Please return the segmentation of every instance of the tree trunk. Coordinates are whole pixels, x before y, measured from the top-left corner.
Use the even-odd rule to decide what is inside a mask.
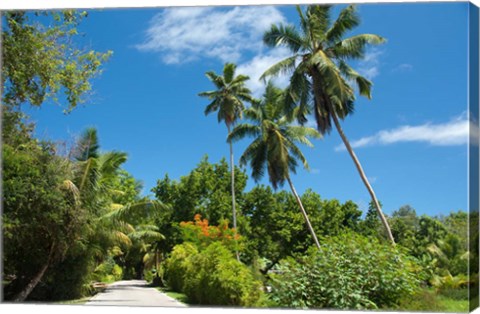
[[[332,110],[332,117],[337,130],[341,137],[347,150],[349,153],[358,171],[360,176],[368,191],[375,205],[378,214],[387,232],[387,236],[394,246],[395,245],[395,241],[393,236],[389,225],[382,211],[377,198],[372,187],[371,186],[364,172],[362,167],[347,138],[343,131],[335,112],[334,113],[333,108],[329,108]]]
[[[235,176],[234,173],[234,162],[233,149],[233,145],[231,141],[229,141],[230,152],[230,156],[231,178],[231,183],[232,205],[233,222],[234,234],[234,239],[236,242],[237,230],[236,211],[234,181]],[[236,257],[238,261],[240,261],[238,249],[236,247],[235,249]],[[228,130],[228,134],[230,134],[230,127],[231,126],[227,125]]]
[[[300,198],[297,193],[291,180],[288,176],[287,180],[299,206],[303,215],[307,225],[316,245],[320,251],[321,247],[309,219],[307,214],[304,208]]]
[[[47,260],[40,270],[23,289],[23,290],[18,293],[18,294],[14,296],[12,300],[15,302],[22,302],[26,300],[26,299],[33,290],[41,280],[43,277],[48,268],[49,267],[52,260],[55,248],[55,244],[52,244]]]

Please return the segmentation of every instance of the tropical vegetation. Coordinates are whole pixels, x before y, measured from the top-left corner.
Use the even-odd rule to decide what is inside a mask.
[[[300,30],[290,25],[272,25],[263,38],[267,46],[287,46],[293,55],[265,70],[264,79],[283,73],[290,73],[289,85],[283,89],[268,81],[261,99],[255,99],[246,86],[247,76],[236,74],[236,64],[226,62],[221,76],[212,71],[205,73],[216,89],[198,94],[210,102],[205,109],[205,114],[217,113],[218,121],[227,125],[226,141],[230,149],[230,163],[223,159],[211,162],[207,153],[190,172],[174,180],[166,172],[160,174],[152,196],[142,195],[142,183],[123,168],[129,156],[126,152],[102,149],[100,131],[88,127],[71,144],[42,140],[35,136],[35,126],[26,113],[24,106],[43,106],[49,101],[62,101],[66,113],[73,114],[79,104],[85,103],[92,88],[91,79],[101,72],[112,52],[85,51],[74,45],[77,27],[87,13],[71,11],[37,13],[7,12],[4,17],[6,27],[2,34],[2,171],[3,301],[65,301],[88,297],[98,292],[98,286],[120,280],[143,279],[163,290],[173,291],[189,304],[220,306],[319,309],[356,309],[465,311],[469,310],[469,291],[478,291],[478,274],[471,264],[478,263],[478,229],[467,234],[469,221],[478,221],[478,214],[459,211],[443,216],[418,215],[412,206],[406,204],[387,216],[383,211],[339,123],[353,112],[356,92],[370,99],[372,83],[348,65],[347,61],[363,58],[367,45],[384,43],[384,39],[376,34],[345,36],[361,22],[354,6],[346,6],[332,22],[331,6],[312,5],[299,8]],[[372,199],[365,214],[355,202],[324,198],[311,188],[298,194],[293,183],[298,165],[308,169],[308,163],[302,150],[322,143],[318,139],[329,133],[333,123],[342,138]],[[234,161],[233,144],[238,141],[249,141],[236,166]],[[33,22],[39,14],[50,26],[44,28]],[[247,191],[248,172],[257,184]],[[317,129],[304,126],[312,115]],[[268,177],[271,187],[258,183],[264,176]],[[470,239],[476,240],[477,245],[470,246]],[[290,191],[282,189],[287,182]]]

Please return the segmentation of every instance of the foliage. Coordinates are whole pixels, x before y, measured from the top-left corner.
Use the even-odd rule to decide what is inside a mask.
[[[235,259],[232,253],[219,242],[214,242],[201,252],[188,258],[188,266],[185,275],[183,291],[191,302],[204,305],[220,305],[243,306],[247,307],[258,306],[262,300],[262,287],[261,282],[255,280],[249,269],[243,264]]]
[[[312,128],[290,125],[290,121],[284,116],[284,112],[279,105],[285,95],[282,90],[269,83],[266,88],[262,101],[254,103],[251,107],[245,110],[245,115],[252,123],[244,123],[237,126],[233,129],[228,138],[229,140],[237,141],[246,137],[254,137],[253,141],[246,149],[240,158],[240,162],[243,166],[249,163],[252,169],[252,177],[257,181],[262,178],[266,169],[270,181],[274,189],[283,186],[284,182],[290,177],[290,172],[295,173],[299,160],[306,169],[308,169],[308,164],[304,156],[296,144],[299,143],[312,147],[309,138],[320,138],[319,133]]]
[[[390,228],[368,179],[343,130],[339,120],[345,118],[353,113],[355,108],[356,90],[350,85],[355,85],[359,94],[370,99],[372,82],[355,71],[348,63],[352,60],[364,58],[367,45],[376,45],[386,42],[384,38],[374,34],[356,34],[350,37],[345,37],[360,24],[360,18],[355,5],[350,5],[342,9],[336,20],[332,21],[331,17],[332,5],[308,5],[305,10],[297,6],[300,23],[300,30],[296,29],[294,25],[274,24],[264,33],[263,42],[270,47],[276,47],[283,46],[291,52],[291,56],[275,64],[265,71],[261,78],[265,79],[270,77],[288,73],[290,79],[282,102],[284,110],[289,118],[296,118],[299,125],[305,125],[309,116],[313,115],[317,128],[322,136],[331,132],[333,122],[358,171],[361,178],[370,195],[384,226],[390,241],[395,244]]]
[[[273,275],[272,287],[273,286],[272,298],[280,307],[307,308],[365,309],[372,309],[391,306],[398,303],[402,299],[414,292],[419,282],[418,278],[419,268],[416,263],[399,249],[380,243],[376,240],[353,233],[347,233],[339,236],[322,239],[322,247],[320,251],[310,250],[307,255],[295,258],[287,258],[280,263],[279,274]]]
[[[174,247],[169,258],[165,261],[166,269],[166,277],[169,287],[174,291],[179,292],[183,292],[186,280],[185,276],[188,268],[190,265],[190,257],[198,253],[197,248],[193,244],[189,243],[183,243]]]
[[[246,81],[249,80],[249,76],[241,75],[235,76],[236,65],[232,63],[225,63],[223,70],[223,76],[219,75],[212,71],[206,72],[207,78],[214,84],[217,89],[212,91],[203,92],[199,94],[199,96],[208,98],[212,102],[205,108],[205,115],[218,111],[217,117],[219,122],[224,121],[229,129],[235,123],[237,119],[241,118],[244,108],[243,102],[254,102],[250,91],[245,85]]]
[[[67,10],[60,12],[39,12],[32,14],[20,11],[5,12],[5,28],[2,33],[2,84],[5,88],[3,98],[4,103],[11,108],[26,102],[33,106],[40,106],[50,98],[59,103],[59,94],[64,92],[67,105],[64,111],[69,112],[79,104],[85,102],[85,96],[91,89],[90,80],[101,72],[102,63],[108,60],[112,52],[102,53],[92,50],[86,51],[82,48],[75,47],[74,39],[78,34],[77,28],[82,19],[87,16],[87,12],[77,12],[73,10]],[[39,23],[39,15],[48,22],[48,28]]]
[[[244,260],[250,262],[257,257],[265,257],[269,262],[260,270],[264,273],[282,259],[294,253],[304,253],[312,243],[312,239],[306,226],[302,215],[298,210],[298,205],[293,195],[284,191],[274,193],[270,187],[261,185],[255,187],[245,195],[242,208],[247,218],[248,225],[245,229],[246,249],[243,255]],[[300,197],[305,210],[311,214],[311,223],[319,235],[328,236],[338,235],[348,230],[356,230],[360,228],[362,221],[360,220],[361,212],[353,202],[348,201],[343,204],[334,199],[329,200],[323,199],[316,193],[308,188]]]
[[[179,224],[182,232],[182,237],[184,241],[193,243],[200,249],[206,248],[208,246],[212,243],[218,241],[233,252],[237,251],[241,249],[239,246],[242,240],[241,236],[232,228],[228,228],[228,220],[222,220],[218,226],[211,226],[207,219],[201,219],[201,214],[196,214],[194,217],[194,221],[182,222]]]
[[[115,264],[115,262],[111,256],[109,256],[105,261],[98,266],[96,268],[93,275],[93,279],[97,281],[106,282],[111,282],[119,280],[122,278],[123,272],[122,268],[119,265]]]
[[[216,163],[210,163],[206,155],[195,168],[188,174],[181,177],[178,181],[170,179],[167,173],[163,179],[157,181],[157,185],[152,190],[158,200],[166,204],[171,205],[169,209],[163,211],[155,222],[159,228],[160,232],[165,235],[166,239],[163,243],[162,250],[167,253],[177,244],[182,243],[181,233],[178,227],[180,222],[191,220],[194,215],[199,213],[213,225],[218,225],[224,219],[231,216],[231,194],[230,190],[231,182],[231,178],[227,162],[223,159]],[[244,171],[237,167],[235,170],[235,191],[237,203],[241,204],[243,201],[243,192],[245,188],[247,180],[247,176]],[[245,219],[239,215],[238,228],[244,229]]]
[[[434,291],[430,289],[421,289],[411,296],[402,300],[399,305],[392,310],[413,311],[440,312],[454,312],[458,313],[463,312],[468,312],[468,300],[464,299],[469,294],[464,290],[454,290],[452,295],[448,295],[438,294]]]
[[[289,119],[284,115],[284,111],[280,105],[285,96],[284,92],[269,82],[261,101],[255,103],[244,112],[247,117],[253,123],[244,123],[235,127],[228,137],[228,141],[237,141],[247,136],[254,138],[240,158],[240,165],[250,164],[253,179],[257,182],[264,176],[265,170],[268,174],[268,178],[274,189],[284,185],[286,180],[289,184],[290,188],[295,197],[315,244],[319,247],[320,245],[307,214],[291,180],[290,173],[296,173],[296,168],[300,161],[305,169],[309,169],[307,161],[297,144],[302,144],[312,147],[311,138],[317,138],[321,135],[313,128],[291,125]]]
[[[70,245],[80,234],[87,217],[85,210],[78,206],[78,192],[71,182],[70,164],[66,161],[55,155],[53,145],[49,143],[39,143],[32,140],[26,144],[15,147],[6,144],[2,145],[3,157],[3,211],[2,218],[4,275],[12,275],[17,279],[8,287],[5,297],[11,297],[13,293],[19,292],[44,266],[48,267],[63,260]]]

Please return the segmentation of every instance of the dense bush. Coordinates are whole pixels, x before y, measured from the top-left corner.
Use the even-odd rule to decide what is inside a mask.
[[[198,253],[197,248],[192,244],[187,242],[180,245],[175,246],[172,252],[170,257],[166,260],[165,264],[166,268],[166,277],[167,283],[171,289],[177,292],[182,292],[184,284],[185,279],[185,275],[190,261],[190,257]]]
[[[186,243],[175,247],[170,257],[166,262],[166,273],[168,283],[173,290],[185,293],[192,303],[207,305],[255,306],[260,306],[264,299],[261,281],[256,280],[248,267],[235,259],[231,251],[229,250],[219,242],[214,242],[204,250],[198,253],[192,244]]]
[[[121,280],[123,276],[123,271],[121,267],[115,263],[115,262],[111,256],[109,256],[106,260],[95,269],[93,276],[94,280],[98,281],[107,282],[111,282],[119,280]]]
[[[306,308],[366,309],[390,307],[398,303],[400,299],[414,293],[419,282],[418,278],[419,266],[398,249],[393,247],[389,244],[381,244],[377,240],[361,236],[357,234],[346,234],[341,236],[328,238],[321,241],[321,251],[311,249],[308,254],[295,259],[289,258],[280,262],[279,273],[273,276],[272,285],[272,300],[280,307]]]

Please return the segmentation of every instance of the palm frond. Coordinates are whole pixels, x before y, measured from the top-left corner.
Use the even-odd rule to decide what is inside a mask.
[[[342,40],[330,48],[336,58],[345,59],[362,59],[365,55],[365,49],[368,44],[373,45],[378,45],[383,43],[387,40],[377,35],[373,34],[361,34]]]
[[[125,233],[118,231],[113,231],[111,235],[112,240],[116,243],[121,244],[122,244],[128,247],[132,245],[132,241],[131,240]]]
[[[236,65],[232,63],[226,63],[224,66],[223,71],[223,75],[224,81],[227,85],[231,83],[232,83],[234,76],[236,68]]]
[[[204,111],[204,114],[207,115],[209,114],[217,111],[220,105],[220,102],[218,98],[216,98],[208,105],[206,107]]]
[[[342,74],[349,80],[356,82],[357,85],[359,90],[360,95],[365,96],[369,99],[371,99],[371,92],[372,82],[367,79],[363,77],[346,63],[345,61],[341,60],[339,63],[339,68]]]
[[[278,62],[269,68],[261,75],[260,80],[264,82],[266,82],[267,77],[275,77],[283,74],[287,74],[295,69],[295,64],[297,57],[299,56],[295,55],[291,57],[290,57]]]
[[[169,206],[157,200],[149,200],[125,205],[102,216],[102,219],[106,219],[114,221],[128,221],[135,220],[139,217],[145,218],[150,217],[154,217],[158,215],[160,210],[165,210],[169,209]]]
[[[221,89],[225,87],[225,85],[226,85],[223,77],[216,74],[215,72],[211,71],[207,71],[205,74],[209,80],[213,83],[217,89]]]
[[[75,146],[73,156],[77,161],[85,161],[91,158],[97,158],[99,154],[98,149],[99,151],[99,143],[97,131],[95,128],[90,127],[85,130],[80,137]]]
[[[341,39],[345,34],[347,32],[351,30],[360,24],[360,18],[357,13],[355,5],[349,5],[341,11],[337,19],[332,26],[326,33],[326,40],[330,42],[335,43]]]
[[[67,191],[71,194],[75,206],[79,206],[81,203],[81,198],[80,192],[76,185],[70,180],[64,180],[62,184],[61,188]]]
[[[286,46],[291,52],[295,53],[299,52],[304,46],[304,40],[301,35],[296,29],[294,25],[285,25],[281,24],[277,25],[273,24],[270,29],[264,33],[263,40],[266,46],[271,47],[282,46]]]
[[[245,123],[243,124],[237,125],[231,132],[227,138],[227,142],[231,142],[229,141],[235,142],[246,137],[246,136],[255,137],[259,135],[261,131],[260,130],[258,126]]]
[[[309,26],[310,43],[313,49],[312,51],[316,50],[319,44],[325,41],[325,35],[327,31],[330,26],[330,15],[331,5],[309,5],[306,14]]]

